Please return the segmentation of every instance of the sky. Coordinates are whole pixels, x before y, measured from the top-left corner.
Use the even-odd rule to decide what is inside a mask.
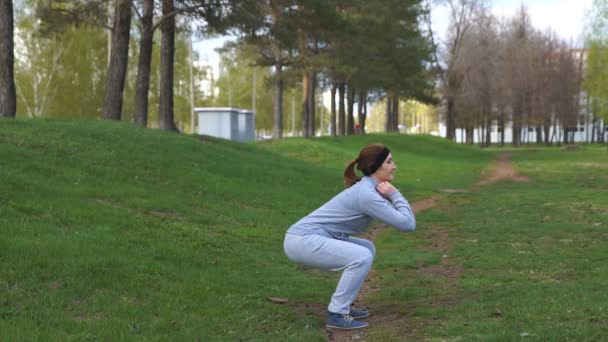
[[[522,4],[526,7],[530,16],[533,26],[543,31],[549,28],[558,34],[558,36],[567,41],[582,42],[582,35],[584,24],[584,19],[585,13],[591,9],[593,0],[495,0],[491,2],[492,13],[499,18],[504,17],[508,18],[513,17]],[[446,6],[442,7],[437,7],[431,12],[434,30],[440,36],[444,35],[446,31],[448,23],[448,12]]]
[[[541,30],[549,28],[555,32],[563,39],[576,44],[582,42],[581,36],[584,25],[584,14],[590,10],[593,0],[490,0],[492,11],[497,17],[511,17],[515,14],[522,4],[528,9],[533,26]],[[219,55],[213,50],[222,46],[227,38],[216,38],[196,42],[192,45],[199,54],[199,58],[203,63],[211,65],[217,77],[218,73]],[[433,30],[440,39],[445,35],[448,23],[448,12],[446,7],[434,7],[431,13]]]

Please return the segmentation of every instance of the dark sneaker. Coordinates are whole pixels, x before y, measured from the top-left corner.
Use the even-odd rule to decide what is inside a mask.
[[[350,316],[354,318],[355,319],[364,318],[370,316],[369,311],[365,310],[357,310],[351,309],[350,314]]]
[[[345,315],[329,312],[328,313],[328,317],[325,325],[329,328],[349,330],[363,328],[368,326],[369,323],[356,321],[353,317],[347,314]]]

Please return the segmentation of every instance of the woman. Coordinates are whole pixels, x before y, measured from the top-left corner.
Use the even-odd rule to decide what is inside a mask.
[[[414,231],[416,224],[414,214],[408,202],[391,183],[396,167],[389,149],[381,144],[371,144],[361,150],[357,159],[349,163],[344,173],[346,189],[319,208],[290,227],[286,234],[284,242],[285,253],[292,261],[309,266],[334,271],[343,271],[335,292],[328,307],[327,327],[341,329],[356,329],[365,327],[369,324],[354,319],[370,316],[367,311],[352,310],[351,307],[371,267],[375,252],[375,247],[371,241],[350,236],[363,232],[375,218],[402,231]],[[355,176],[354,166],[363,173],[364,177]]]

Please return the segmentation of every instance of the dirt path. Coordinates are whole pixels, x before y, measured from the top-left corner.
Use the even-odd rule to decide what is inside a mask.
[[[509,152],[500,152],[497,159],[492,166],[491,172],[476,183],[473,187],[474,188],[491,184],[501,181],[505,181],[522,182],[529,183],[532,181],[527,177],[519,174],[515,168],[514,163],[510,159],[513,153]]]
[[[460,302],[461,296],[458,282],[463,272],[462,266],[456,261],[450,258],[450,252],[452,248],[452,241],[449,236],[450,228],[432,226],[424,228],[423,233],[427,242],[422,248],[439,252],[442,256],[441,261],[435,265],[422,267],[416,271],[420,277],[442,279],[436,284],[437,295],[430,298],[426,298],[424,303],[400,303],[399,309],[387,307],[377,310],[366,305],[366,299],[370,293],[380,290],[378,273],[372,269],[361,290],[355,303],[355,307],[372,309],[372,315],[366,320],[375,330],[384,326],[393,330],[400,326],[400,336],[407,338],[416,338],[423,329],[434,322],[427,322],[423,321],[403,312],[404,307],[409,308],[408,312],[414,312],[416,307],[424,305],[454,306]],[[468,190],[457,190],[447,189],[441,191],[448,193],[477,191],[480,187],[502,181],[524,182],[531,183],[530,179],[519,174],[510,158],[512,154],[508,152],[500,152],[486,175],[482,174],[481,179]],[[351,331],[342,331],[323,328],[328,341],[340,342],[351,341],[367,341],[370,337],[368,329],[363,329]],[[325,317],[326,313],[326,304],[294,304],[294,309],[299,313]],[[440,195],[435,195],[429,198],[412,203],[413,210],[416,214],[436,206],[444,196]],[[378,235],[384,231],[387,226],[382,224],[376,224],[367,231],[366,238],[374,242]]]

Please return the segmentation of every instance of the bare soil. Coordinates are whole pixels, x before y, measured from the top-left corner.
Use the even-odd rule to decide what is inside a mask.
[[[484,177],[474,185],[474,188],[491,184],[502,181],[507,181],[531,183],[531,180],[527,177],[519,174],[515,168],[513,163],[510,159],[512,154],[511,152],[500,152],[497,159],[493,164],[490,173]]]

